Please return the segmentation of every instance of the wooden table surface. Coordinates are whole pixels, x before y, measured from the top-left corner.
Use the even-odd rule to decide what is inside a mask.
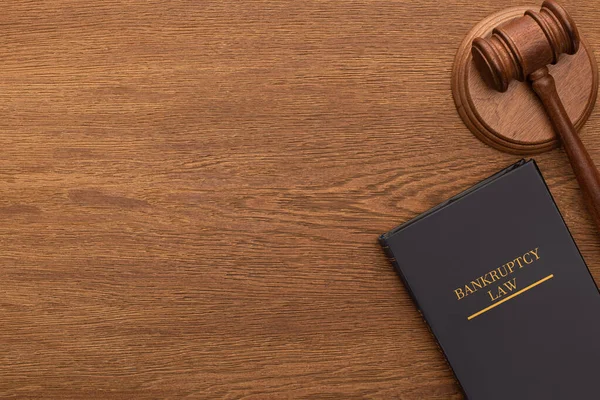
[[[463,36],[477,21],[504,7],[529,4],[522,1],[376,1],[147,1],[25,1],[4,2],[1,20],[2,61],[0,70],[1,146],[0,252],[1,262],[0,398],[114,399],[211,398],[240,399],[462,399],[460,391],[426,327],[377,243],[377,236],[520,158],[486,147],[465,128],[455,109],[449,85],[453,58]],[[600,281],[600,243],[562,149],[535,157],[595,278]],[[600,50],[600,14],[595,0],[564,1],[593,47]],[[600,165],[600,110],[596,110],[581,134],[593,157]]]

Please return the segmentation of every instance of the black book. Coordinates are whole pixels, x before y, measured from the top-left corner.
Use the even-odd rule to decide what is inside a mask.
[[[435,337],[462,387],[466,397],[471,400],[522,399],[600,399],[600,293],[534,161],[522,161],[494,175],[470,189],[380,237],[380,241]]]

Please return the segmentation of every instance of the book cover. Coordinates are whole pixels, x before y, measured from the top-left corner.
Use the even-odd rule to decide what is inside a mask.
[[[548,189],[534,160],[518,162],[466,191],[380,237],[380,241],[437,341],[469,400],[523,399],[600,399],[600,387],[595,383],[600,371],[600,293]]]

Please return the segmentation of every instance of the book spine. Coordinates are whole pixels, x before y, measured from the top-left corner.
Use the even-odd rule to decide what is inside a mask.
[[[399,265],[385,238],[382,235],[379,239],[380,244],[384,251],[388,259],[393,266],[398,276],[399,276],[417,308],[418,311],[421,315],[429,328],[429,325],[424,317],[418,302],[411,289],[410,286],[405,278]]]
[[[380,236],[379,239],[380,244],[389,260],[392,264],[398,276],[399,276],[408,292],[419,313],[434,341],[438,350],[446,363],[452,372],[459,387],[465,396],[465,399],[468,400],[469,398],[467,393],[456,375],[456,374],[450,363],[446,353],[439,342],[437,337],[434,332],[432,327],[422,311],[420,306],[405,277],[384,236]]]

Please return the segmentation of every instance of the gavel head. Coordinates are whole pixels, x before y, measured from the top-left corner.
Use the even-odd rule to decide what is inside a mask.
[[[473,41],[472,48],[473,59],[478,70],[487,84],[496,90],[503,92],[507,90],[510,82],[514,79],[523,81],[533,72],[549,64],[555,64],[563,53],[574,54],[578,51],[580,42],[578,30],[573,20],[563,7],[552,0],[547,0],[543,4],[539,13],[531,10],[526,12],[524,16],[510,21],[494,29],[491,38],[477,38]]]

